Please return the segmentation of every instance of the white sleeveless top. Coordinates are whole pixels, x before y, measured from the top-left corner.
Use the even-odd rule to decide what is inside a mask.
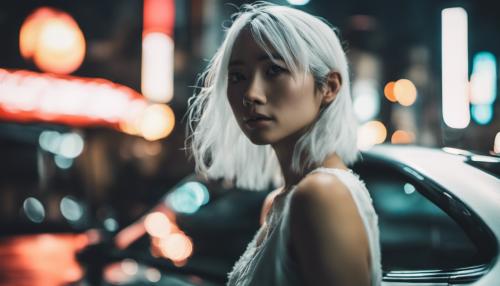
[[[262,226],[247,247],[244,253],[236,263],[229,275],[228,286],[245,286],[249,285],[260,286],[285,286],[304,285],[297,263],[290,255],[289,249],[290,241],[289,208],[291,194],[295,189],[295,185],[283,199],[276,201],[277,205],[273,205],[266,219],[268,230],[258,246],[257,241],[266,231],[264,226]],[[337,169],[320,167],[310,172],[325,172],[336,176],[350,191],[361,217],[367,233],[371,256],[371,286],[377,286],[381,284],[382,276],[379,236],[378,219],[373,207],[371,198],[364,184],[355,173],[350,170]]]

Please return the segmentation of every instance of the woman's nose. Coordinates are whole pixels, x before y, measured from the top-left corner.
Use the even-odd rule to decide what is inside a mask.
[[[268,101],[267,100],[265,92],[265,88],[263,79],[257,74],[255,75],[254,75],[245,93],[244,94],[244,102],[249,102],[255,104],[264,104]]]

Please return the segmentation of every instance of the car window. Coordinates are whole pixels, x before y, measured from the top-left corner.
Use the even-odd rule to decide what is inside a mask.
[[[356,170],[364,181],[372,197],[374,206],[379,216],[379,221],[383,268],[385,271],[400,270],[448,269],[476,265],[482,262],[478,248],[469,238],[461,227],[446,213],[420,192],[426,187],[421,185],[403,172],[399,172],[397,168],[388,168],[372,165]]]

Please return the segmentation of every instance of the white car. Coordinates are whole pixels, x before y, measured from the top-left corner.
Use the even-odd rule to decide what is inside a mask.
[[[499,258],[500,226],[500,158],[492,156],[483,156],[452,148],[435,149],[411,146],[380,145],[363,154],[363,159],[354,166],[355,170],[365,182],[372,196],[375,207],[379,215],[379,220],[382,250],[382,263],[384,272],[383,285],[466,285],[489,286],[500,285],[500,262]]]
[[[413,146],[393,145],[379,145],[362,154],[362,158],[352,168],[366,184],[371,194],[374,206],[379,216],[380,235],[384,286],[408,285],[412,286],[453,285],[496,286],[500,284],[499,242],[500,238],[500,157],[477,155],[466,151],[450,148],[437,149]],[[172,278],[184,281],[185,285],[197,285],[202,286],[225,285],[226,275],[258,228],[260,211],[266,192],[255,192],[240,190],[223,190],[216,184],[206,184],[212,197],[209,203],[194,213],[188,214],[178,213],[177,223],[193,240],[195,252],[186,265],[180,268],[162,262],[154,264],[166,274],[160,285],[179,285],[169,283]],[[170,191],[180,190],[183,183],[197,181],[192,175],[180,183]],[[196,283],[191,280],[192,275],[198,276]],[[143,285],[131,283],[126,285]]]

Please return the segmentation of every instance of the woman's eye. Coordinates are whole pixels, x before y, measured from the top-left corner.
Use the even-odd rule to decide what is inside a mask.
[[[271,76],[276,76],[282,73],[287,71],[286,69],[281,67],[277,65],[273,65],[271,66],[270,66],[267,72],[268,75]]]
[[[244,79],[244,77],[241,73],[235,72],[231,72],[229,73],[228,74],[228,80],[229,82],[234,83],[239,82],[239,81]]]

